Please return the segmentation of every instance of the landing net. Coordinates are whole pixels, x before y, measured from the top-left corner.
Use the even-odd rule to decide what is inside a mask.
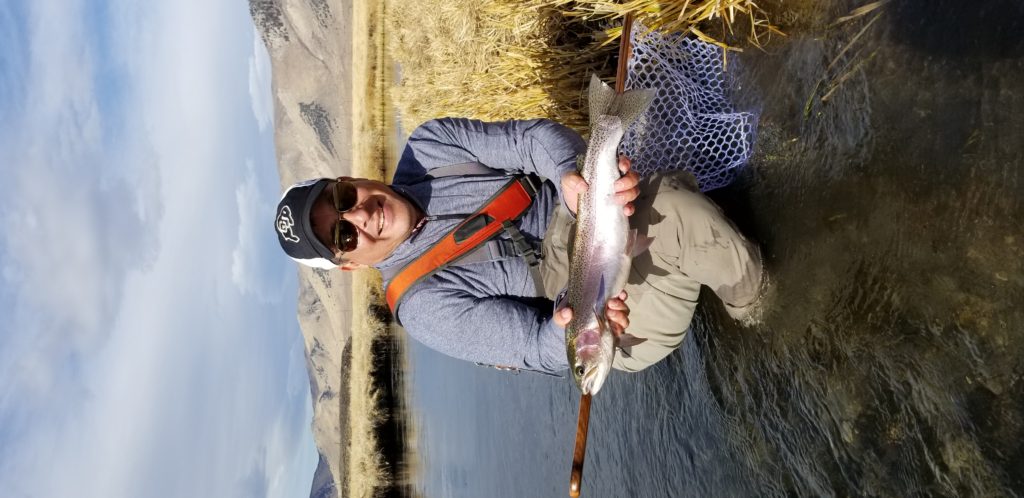
[[[694,173],[702,192],[728,185],[734,178],[737,171],[751,155],[758,116],[750,112],[735,112],[728,96],[735,82],[723,68],[722,48],[679,34],[646,33],[647,28],[635,21],[630,35],[632,48],[626,88],[658,88],[657,96],[644,116],[628,130],[621,149],[632,161],[633,168],[643,176],[659,171],[683,169]]]

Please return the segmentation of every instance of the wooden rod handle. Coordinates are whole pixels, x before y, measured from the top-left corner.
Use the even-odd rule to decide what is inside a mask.
[[[573,460],[570,479],[570,497],[576,498],[580,497],[581,482],[586,449],[589,424],[589,417],[592,396],[588,394],[581,395],[575,446],[573,454]]]

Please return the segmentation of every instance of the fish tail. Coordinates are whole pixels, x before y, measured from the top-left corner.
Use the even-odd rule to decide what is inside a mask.
[[[656,95],[656,89],[636,89],[627,91],[619,95],[611,87],[599,79],[596,75],[592,75],[589,90],[589,111],[591,129],[595,126],[599,118],[604,115],[615,116],[621,120],[623,129],[628,129],[646,110]]]

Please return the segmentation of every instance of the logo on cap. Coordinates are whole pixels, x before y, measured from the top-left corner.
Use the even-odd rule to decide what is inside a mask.
[[[292,229],[295,223],[289,206],[283,206],[277,218],[276,223],[277,231],[281,234],[282,238],[290,242],[296,243],[300,241],[300,238],[296,235]]]

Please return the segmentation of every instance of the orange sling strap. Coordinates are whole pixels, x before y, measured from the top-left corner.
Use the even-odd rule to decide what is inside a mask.
[[[391,280],[385,291],[386,300],[392,313],[396,314],[398,303],[407,290],[421,280],[468,253],[505,229],[518,235],[518,231],[512,224],[532,203],[536,189],[526,176],[517,176],[510,181],[479,209],[447,234],[429,250],[407,265]]]

